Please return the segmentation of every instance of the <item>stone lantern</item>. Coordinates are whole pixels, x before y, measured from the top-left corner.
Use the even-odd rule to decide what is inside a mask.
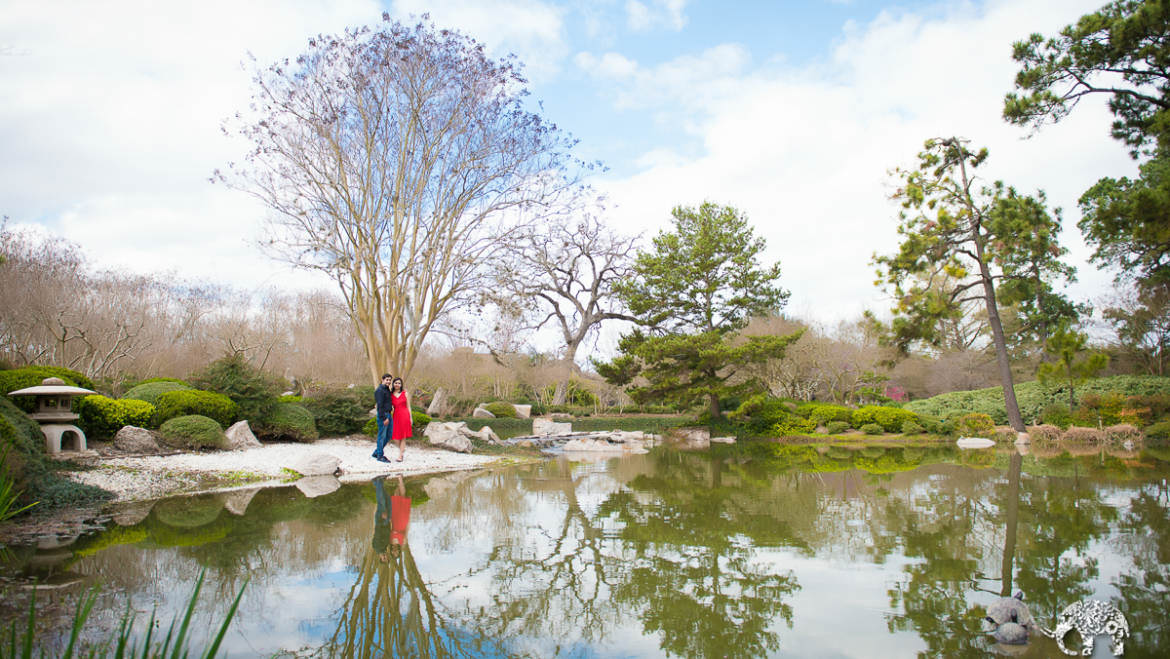
[[[79,417],[71,409],[72,397],[94,394],[97,392],[78,387],[69,386],[60,378],[51,377],[43,380],[41,385],[9,392],[9,396],[21,396],[30,395],[36,397],[36,410],[29,416],[40,424],[45,438],[47,452],[52,455],[60,453],[64,447],[79,452],[87,450],[86,439],[83,431],[72,423]]]

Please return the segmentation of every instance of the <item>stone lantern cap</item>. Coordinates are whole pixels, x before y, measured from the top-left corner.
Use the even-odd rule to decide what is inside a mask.
[[[43,379],[42,385],[21,389],[7,393],[13,396],[23,395],[44,396],[76,396],[96,394],[97,392],[88,389],[66,385],[63,379],[53,377]]]

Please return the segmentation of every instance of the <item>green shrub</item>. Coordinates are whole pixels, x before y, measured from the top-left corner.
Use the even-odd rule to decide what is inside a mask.
[[[816,425],[813,421],[798,416],[790,413],[784,419],[774,424],[771,430],[772,435],[776,437],[797,436],[806,435],[815,431]]]
[[[810,402],[798,405],[795,412],[799,416],[810,419],[818,426],[827,424],[831,422],[851,422],[852,410],[845,406],[826,403]]]
[[[727,414],[727,419],[743,427],[748,433],[759,436],[772,435],[776,427],[787,425],[792,417],[798,419],[789,409],[786,401],[763,394],[758,394],[748,398],[733,412]]]
[[[883,426],[877,423],[868,423],[862,425],[860,429],[865,435],[878,435],[882,434],[886,431]]]
[[[596,406],[599,402],[597,395],[586,387],[580,380],[574,379],[570,379],[566,393],[566,403],[573,406],[588,407]],[[548,400],[552,400],[555,394],[556,384],[552,384],[547,386],[544,391],[544,397]]]
[[[6,459],[0,466],[12,480],[14,491],[23,492],[15,501],[16,508],[36,502],[36,511],[59,509],[101,501],[113,497],[111,493],[58,476],[51,468],[45,450],[44,437],[39,425],[5,396],[0,396],[0,452],[8,448]]]
[[[124,383],[128,386],[139,386],[144,384],[148,384],[160,382],[165,382],[179,384],[186,386],[188,388],[194,388],[187,382],[179,378],[165,377],[154,377],[131,383]]]
[[[826,429],[829,434],[840,434],[846,432],[850,427],[850,423],[843,421],[831,421],[826,424]]]
[[[901,432],[908,435],[921,434],[925,432],[924,427],[914,420],[906,420],[901,428]]]
[[[150,425],[156,408],[148,402],[135,399],[113,399],[100,395],[90,395],[79,399],[76,404],[76,411],[79,415],[79,424],[89,438],[111,438],[124,426],[133,426],[146,427]]]
[[[121,399],[134,399],[147,402],[157,407],[159,397],[166,393],[177,391],[185,391],[193,389],[188,385],[180,382],[159,381],[157,382],[146,382],[132,388],[123,395]]]
[[[278,402],[293,403],[302,403],[304,400],[304,396],[300,395],[292,394],[286,394],[278,397]]]
[[[278,395],[282,388],[281,383],[274,377],[254,367],[239,352],[221,358],[211,363],[191,378],[191,382],[202,389],[226,395],[238,405],[240,417],[251,421],[265,418],[278,402]]]
[[[161,424],[176,417],[190,415],[200,415],[212,418],[225,428],[239,419],[239,409],[235,402],[223,394],[200,390],[180,390],[164,393],[159,397],[154,420],[156,424]]]
[[[377,418],[369,418],[362,427],[362,433],[371,437],[376,438],[377,434]]]
[[[1040,417],[1043,424],[1057,426],[1061,428],[1066,428],[1072,424],[1072,416],[1071,412],[1066,404],[1059,402],[1054,402],[1045,406],[1042,411]]]
[[[1162,421],[1151,425],[1145,428],[1145,435],[1147,439],[1161,441],[1170,440],[1170,421]]]
[[[852,425],[859,428],[864,425],[874,423],[881,425],[885,432],[901,432],[902,426],[908,421],[918,421],[918,415],[908,410],[895,407],[870,405],[862,407],[852,411],[851,420]]]
[[[255,428],[259,434],[276,439],[289,439],[300,442],[308,442],[317,439],[319,435],[311,412],[303,406],[293,403],[277,403],[270,415],[256,424]]]
[[[300,403],[313,414],[317,431],[324,436],[340,436],[359,432],[369,417],[369,410],[374,401],[359,400],[352,390],[332,390],[313,395]]]
[[[80,373],[60,367],[44,366],[30,366],[16,369],[0,370],[0,395],[18,390],[41,385],[44,379],[54,377],[62,379],[67,385],[81,387],[95,391],[95,385],[91,380]],[[18,408],[27,413],[31,413],[35,408],[35,398],[30,396],[17,396],[10,399]]]
[[[432,421],[431,417],[422,410],[416,408],[412,408],[412,413],[413,429],[424,429]]]
[[[955,430],[960,436],[983,437],[989,437],[993,432],[995,427],[995,423],[991,416],[983,413],[970,413],[954,418]]]
[[[229,443],[221,425],[214,419],[200,415],[186,415],[169,419],[159,427],[158,432],[163,442],[169,445],[190,449],[225,449]]]
[[[511,403],[496,401],[484,405],[484,409],[491,413],[498,418],[515,418],[519,416]]]

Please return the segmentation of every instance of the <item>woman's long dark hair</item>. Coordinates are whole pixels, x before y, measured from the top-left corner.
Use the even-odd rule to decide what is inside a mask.
[[[401,385],[400,391],[405,393],[405,389],[404,382],[401,377],[397,377],[392,380],[390,387],[391,392],[394,392],[396,390],[394,388],[396,384]]]

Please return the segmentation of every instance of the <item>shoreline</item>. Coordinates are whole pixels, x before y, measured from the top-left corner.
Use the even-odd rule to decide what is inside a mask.
[[[338,480],[343,483],[367,480],[383,475],[413,476],[484,468],[517,461],[511,456],[459,453],[417,442],[407,442],[404,462],[381,463],[371,457],[372,439],[351,437],[321,439],[310,443],[272,443],[239,451],[187,452],[168,455],[138,455],[111,453],[105,445],[93,456],[68,456],[86,470],[57,472],[75,481],[97,487],[115,494],[113,499],[78,507],[59,509],[39,515],[35,511],[0,525],[0,544],[18,545],[37,544],[70,538],[103,528],[112,519],[110,510],[124,504],[155,500],[173,496],[223,492],[244,489],[292,486],[299,478],[288,472],[288,466],[308,457],[327,455],[340,460]],[[396,447],[387,446],[389,456],[395,455]]]

